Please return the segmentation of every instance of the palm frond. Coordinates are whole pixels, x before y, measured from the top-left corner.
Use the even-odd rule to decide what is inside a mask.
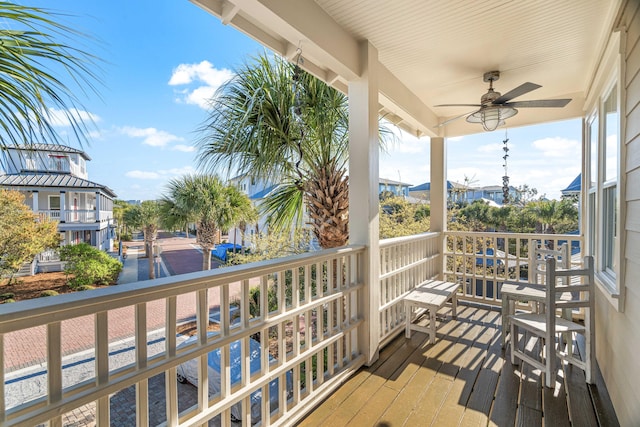
[[[97,94],[96,85],[99,81],[96,71],[98,58],[72,45],[79,39],[88,40],[86,35],[56,21],[50,17],[62,16],[47,9],[24,6],[8,2],[0,2],[0,73],[0,146],[28,144],[34,142],[59,143],[61,138],[56,127],[52,109],[56,108],[56,114],[63,114],[80,144],[88,140],[89,126],[92,122],[81,114],[84,109],[78,94]]]

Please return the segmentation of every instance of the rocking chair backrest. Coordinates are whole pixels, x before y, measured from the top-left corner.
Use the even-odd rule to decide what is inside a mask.
[[[546,260],[552,258],[556,260],[556,265],[562,269],[567,269],[571,267],[571,262],[569,246],[567,243],[563,243],[558,249],[551,249],[544,247],[542,242],[535,240],[531,240],[530,248],[529,252],[530,256],[529,269],[529,283],[542,284],[548,283],[545,278],[547,269],[546,264]]]

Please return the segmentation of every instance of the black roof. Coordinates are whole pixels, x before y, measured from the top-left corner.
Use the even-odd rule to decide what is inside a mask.
[[[116,194],[109,187],[84,179],[69,174],[47,173],[22,173],[20,174],[10,174],[0,175],[0,186],[5,187],[33,187],[64,188],[71,189],[75,188],[84,189],[93,189],[100,190],[111,197],[116,198]]]

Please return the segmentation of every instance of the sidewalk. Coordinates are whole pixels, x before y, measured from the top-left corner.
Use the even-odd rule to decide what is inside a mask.
[[[46,327],[35,327],[16,333],[7,334],[4,338],[5,354],[5,369],[8,374],[7,380],[13,399],[11,406],[34,399],[43,393],[42,382],[47,368],[42,364],[46,359]],[[75,384],[93,376],[94,318],[90,315],[62,322],[62,353],[65,365],[64,374],[66,384]],[[180,237],[169,233],[161,233],[158,240],[162,252],[155,265],[157,277],[200,271],[202,267],[202,251],[195,243],[195,238]],[[119,367],[132,362],[134,347],[129,343],[134,334],[135,320],[132,306],[109,311],[109,330],[110,356]],[[144,245],[140,239],[124,243],[128,246],[127,255],[119,280],[119,284],[148,280],[148,259],[144,257]],[[147,331],[150,339],[149,356],[164,351],[165,323],[165,300],[159,300],[147,303]],[[129,402],[129,390],[123,390],[111,397],[112,425],[130,425],[134,401]],[[194,293],[177,297],[177,316],[179,324],[195,317],[196,302]],[[93,425],[94,409],[88,405],[64,416],[71,425]],[[196,388],[188,385],[180,385],[180,406],[186,408],[197,402]],[[164,393],[163,382],[154,378],[151,383],[150,395],[159,396]],[[213,289],[209,295],[209,304],[211,308],[219,307],[219,293]],[[232,293],[239,291],[239,283],[236,290],[232,286]],[[220,265],[212,261],[212,269]],[[160,415],[155,421],[163,422]]]

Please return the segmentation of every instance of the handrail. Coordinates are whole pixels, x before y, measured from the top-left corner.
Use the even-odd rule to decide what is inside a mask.
[[[62,415],[95,401],[100,424],[109,421],[109,395],[134,385],[148,390],[148,381],[153,376],[164,373],[166,379],[175,378],[179,364],[195,359],[202,368],[199,375],[206,375],[208,353],[220,349],[222,370],[220,379],[222,391],[211,405],[192,407],[178,414],[176,381],[165,381],[165,393],[170,419],[197,420],[199,425],[219,415],[229,420],[232,408],[242,407],[241,414],[248,414],[247,405],[254,405],[249,396],[258,391],[268,389],[274,379],[280,380],[279,405],[273,417],[299,418],[311,406],[307,403],[326,395],[339,386],[342,378],[358,369],[366,361],[359,339],[365,332],[365,316],[362,300],[364,288],[362,269],[364,245],[343,247],[203,272],[199,272],[4,305],[0,317],[0,361],[4,352],[16,352],[10,348],[18,340],[33,340],[34,328],[42,332],[42,339],[31,344],[45,345],[46,396],[33,398],[15,407],[6,407],[7,385],[0,388],[0,425],[33,425],[48,421],[61,425]],[[78,321],[94,323],[94,377],[72,384],[63,385],[64,323],[69,322],[67,329],[76,325]],[[122,314],[122,308],[131,316],[135,341],[135,359],[122,366],[111,365],[109,353],[111,322]],[[178,321],[179,296],[195,296],[190,304],[198,329],[198,341],[186,347],[179,347],[173,331]],[[147,354],[148,325],[150,320],[149,304],[159,303],[164,310],[164,350]],[[237,341],[241,347],[242,379],[239,386],[230,384],[230,346]],[[207,334],[211,305],[209,290],[219,296],[219,331],[212,335]],[[257,336],[262,346],[260,372],[249,372],[249,343]],[[259,314],[250,315],[249,287],[256,287],[260,290]],[[138,414],[148,414],[150,396],[146,394],[135,403]],[[0,381],[7,382],[7,368],[5,360],[0,365]],[[259,402],[263,416],[271,411],[271,402]],[[266,296],[275,290],[276,308]],[[238,297],[238,309],[230,310],[233,299]],[[270,348],[271,339],[278,343],[277,349]],[[197,390],[205,400],[207,391]],[[262,425],[271,424],[267,415]],[[238,314],[238,322],[234,322],[234,312]]]

